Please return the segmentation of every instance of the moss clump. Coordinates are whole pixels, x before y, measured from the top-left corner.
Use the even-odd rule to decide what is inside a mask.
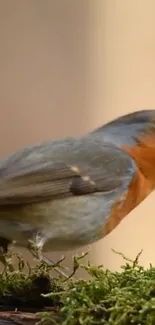
[[[33,307],[37,305],[41,312],[38,314],[41,324],[82,325],[98,325],[102,324],[111,325],[155,325],[155,269],[152,265],[147,269],[141,266],[138,261],[140,253],[133,262],[121,255],[126,260],[121,272],[113,272],[100,266],[86,265],[82,265],[80,261],[81,257],[75,256],[73,266],[74,270],[80,267],[85,269],[90,276],[90,280],[76,280],[72,277],[65,282],[63,278],[55,279],[50,276],[50,270],[46,265],[41,263],[35,268],[31,268],[26,276],[23,268],[17,271],[12,272],[8,271],[1,275],[0,282],[0,304],[5,304],[12,300],[14,307],[18,307],[17,305]],[[54,312],[48,312],[43,308],[47,306],[55,306],[59,308]]]
[[[16,270],[14,268],[12,264],[11,259],[9,259],[9,265],[5,269],[0,275],[0,310],[22,309],[30,311],[35,309],[36,311],[44,309],[44,307],[53,306],[59,306],[60,298],[57,296],[53,297],[52,299],[48,297],[43,297],[42,293],[43,294],[47,294],[51,292],[58,292],[64,290],[61,284],[62,280],[60,279],[51,277],[50,274],[51,267],[50,267],[45,263],[40,263],[36,266],[32,267],[27,263],[25,263],[22,257],[18,256],[15,254],[18,260],[18,266]],[[12,267],[12,271],[10,271],[10,264]]]
[[[60,321],[55,324],[72,325],[95,325],[99,324],[114,325],[129,325],[133,324],[140,325],[155,325],[155,268],[150,265],[150,268],[146,270],[138,264],[138,256],[134,261],[127,260],[126,263],[122,268],[122,272],[111,272],[100,267],[90,266],[92,265],[83,266],[92,277],[89,281],[80,280],[68,283],[68,288],[66,292],[61,293],[61,300],[62,306],[58,313]],[[47,313],[46,315],[46,321],[47,319]]]

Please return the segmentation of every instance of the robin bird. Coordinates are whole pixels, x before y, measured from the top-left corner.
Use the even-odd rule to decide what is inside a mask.
[[[41,252],[68,250],[91,244],[101,239],[110,233],[120,223],[123,218],[152,192],[155,186],[155,109],[136,112],[120,117],[84,136],[51,141],[22,149],[0,161],[0,244],[3,254],[7,252],[9,244],[14,240],[18,246],[29,247],[28,243],[32,240]]]

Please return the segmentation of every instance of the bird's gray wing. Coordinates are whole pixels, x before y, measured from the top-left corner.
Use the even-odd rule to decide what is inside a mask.
[[[0,205],[12,205],[27,204],[35,202],[39,202],[78,195],[84,195],[90,193],[115,191],[119,188],[125,191],[128,187],[136,171],[136,167],[134,162],[130,156],[121,149],[116,147],[90,135],[89,137],[75,138],[53,141],[18,151],[0,162]]]

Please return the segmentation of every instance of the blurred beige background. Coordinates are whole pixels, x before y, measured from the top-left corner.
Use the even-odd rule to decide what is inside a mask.
[[[119,115],[127,113],[135,110],[155,108],[155,2],[151,0],[40,0],[0,0],[0,110],[1,114],[0,125],[1,132],[0,143],[0,157],[23,146],[34,142],[62,136],[81,134],[90,130]],[[141,257],[141,262],[147,266],[151,262],[155,264],[155,194],[153,194],[122,222],[115,231],[103,240],[92,246],[89,258],[95,263],[102,264],[113,269],[118,269],[122,261],[120,257],[111,252],[111,247],[133,258],[143,247],[144,251]],[[68,265],[70,265],[72,253],[67,253]]]

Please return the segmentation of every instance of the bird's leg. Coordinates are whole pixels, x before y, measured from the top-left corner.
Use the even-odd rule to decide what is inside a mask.
[[[60,260],[57,262],[55,262],[42,255],[42,250],[44,243],[44,238],[39,235],[37,235],[35,241],[29,240],[28,244],[28,248],[31,253],[34,257],[40,261],[44,261],[47,264],[51,266],[53,266],[54,270],[61,275],[66,278],[68,278],[68,275],[64,272],[63,271],[59,266],[60,263],[65,259],[64,257]]]
[[[67,279],[70,277],[58,266],[65,258],[66,257],[62,257],[59,261],[55,262],[52,260],[42,255],[41,256],[41,260],[48,264],[49,265],[53,266],[55,271],[59,274],[66,278]]]
[[[10,272],[13,272],[14,270],[14,268],[11,262],[11,259],[9,255],[9,246],[12,242],[9,240],[5,238],[1,237],[0,238],[0,261],[4,266],[4,270],[6,270],[8,268]]]

